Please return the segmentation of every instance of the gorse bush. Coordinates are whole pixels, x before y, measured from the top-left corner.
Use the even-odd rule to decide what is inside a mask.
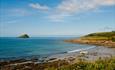
[[[115,41],[115,37],[112,37],[111,39],[114,43]]]

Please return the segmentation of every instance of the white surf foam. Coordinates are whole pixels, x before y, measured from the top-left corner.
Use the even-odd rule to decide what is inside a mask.
[[[79,51],[91,49],[97,47],[95,46],[91,46],[91,47],[78,49],[70,51],[67,51],[67,53],[79,52]]]

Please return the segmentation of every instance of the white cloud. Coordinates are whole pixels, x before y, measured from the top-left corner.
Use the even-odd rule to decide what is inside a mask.
[[[5,23],[17,23],[17,20],[13,20],[12,21],[8,21]]]
[[[19,20],[4,20],[6,21],[1,21],[1,24],[5,24],[4,23],[10,24],[19,22]]]
[[[115,5],[115,0],[101,0],[103,1],[103,5]]]
[[[58,5],[57,9],[61,12],[75,13],[83,10],[89,10],[93,9],[98,8],[101,6],[105,6],[108,5],[106,6],[111,5],[115,5],[115,0],[65,0],[59,5]]]
[[[67,16],[65,15],[73,15],[80,12],[86,12],[84,11],[94,10],[102,6],[108,6],[115,5],[115,0],[63,0],[55,9],[54,13],[51,15],[50,19],[54,21],[55,19],[56,21],[64,18],[65,17]]]
[[[107,26],[101,29],[102,30],[111,30],[109,31],[115,30],[115,27],[111,27]]]
[[[34,3],[36,4],[31,3],[30,5],[29,3],[29,6],[35,9],[36,9],[40,10],[45,11],[49,10],[49,7],[44,5],[40,5],[39,3]]]
[[[19,8],[15,9],[10,9],[10,12],[15,16],[24,16],[28,15],[28,14],[27,10],[23,9],[17,9]]]
[[[33,3],[29,4],[29,6],[35,9],[42,11],[48,11],[49,15],[48,18],[53,21],[57,21],[55,22],[59,21],[63,21],[61,20],[65,19],[65,17],[71,16],[75,14],[80,14],[78,13],[89,11],[93,11],[101,7],[102,6],[108,6],[115,5],[115,0],[62,0],[62,2],[58,5],[55,7],[51,8],[45,5],[42,5],[38,3]]]
[[[50,15],[48,18],[53,21],[56,22],[64,21],[63,20],[64,18],[72,15],[66,14],[60,14],[56,15],[58,14],[52,14],[54,15]]]

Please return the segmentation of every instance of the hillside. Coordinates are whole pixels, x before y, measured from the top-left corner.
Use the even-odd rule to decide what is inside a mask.
[[[66,42],[78,43],[83,44],[85,44],[96,45],[110,47],[114,47],[115,49],[115,31],[111,31],[113,32],[104,32],[92,33],[79,38],[80,39],[66,40]]]
[[[115,31],[111,31],[113,32],[102,32],[89,34],[85,36],[81,37],[81,39],[94,40],[103,40],[115,42]]]

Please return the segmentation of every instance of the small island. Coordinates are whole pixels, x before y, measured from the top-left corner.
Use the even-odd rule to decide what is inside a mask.
[[[92,45],[103,46],[108,47],[115,48],[115,31],[110,31],[112,32],[101,32],[93,33],[83,36],[78,39],[66,40],[64,41],[73,43],[86,44]]]
[[[29,35],[27,34],[23,34],[18,37],[19,38],[29,38]]]

